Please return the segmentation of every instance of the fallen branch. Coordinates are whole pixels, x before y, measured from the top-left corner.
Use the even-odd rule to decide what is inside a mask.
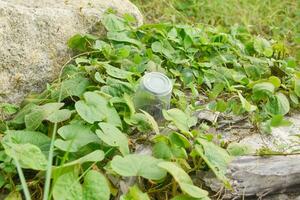
[[[257,156],[241,156],[234,159],[229,166],[227,174],[227,177],[230,178],[233,189],[233,191],[226,191],[225,198],[239,197],[244,196],[256,196],[261,197],[273,193],[284,193],[284,191],[288,190],[300,185],[300,155],[280,155],[278,156],[263,157]],[[217,180],[210,176],[206,176],[204,179],[207,185],[211,187],[211,190],[218,191],[222,188],[222,184]],[[299,193],[300,196],[300,190]]]

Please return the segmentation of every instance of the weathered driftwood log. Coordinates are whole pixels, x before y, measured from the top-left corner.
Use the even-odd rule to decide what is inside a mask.
[[[300,155],[291,155],[285,156],[282,155],[266,157],[254,156],[241,156],[234,159],[231,163],[228,168],[227,177],[231,180],[233,191],[226,191],[224,198],[238,198],[244,196],[253,196],[262,197],[268,194],[285,192],[287,190],[294,188],[297,194],[295,195],[300,195]],[[223,185],[213,177],[206,176],[204,179],[206,183],[212,190],[216,191],[220,191]]]

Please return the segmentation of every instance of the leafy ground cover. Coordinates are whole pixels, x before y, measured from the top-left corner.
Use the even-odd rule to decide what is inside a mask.
[[[43,93],[29,96],[20,109],[8,104],[1,104],[2,113],[15,114],[12,119],[1,122],[0,185],[2,191],[9,193],[8,199],[21,199],[21,191],[27,199],[45,199],[52,198],[56,200],[73,199],[121,199],[125,200],[158,199],[209,199],[212,195],[199,176],[193,181],[198,171],[206,172],[211,171],[230,190],[230,184],[225,175],[226,166],[234,156],[245,149],[236,145],[226,149],[231,144],[225,144],[218,138],[206,132],[193,114],[196,110],[209,109],[229,114],[247,116],[262,134],[270,132],[271,127],[289,123],[282,117],[299,106],[300,88],[300,76],[297,65],[296,59],[286,54],[286,49],[280,42],[253,35],[246,29],[237,25],[227,30],[213,27],[164,24],[147,24],[137,28],[133,26],[134,18],[126,14],[122,19],[108,12],[104,17],[102,22],[108,32],[105,37],[90,35],[75,35],[67,42],[77,55],[65,64],[58,80],[49,85]],[[174,86],[171,99],[172,109],[163,111],[164,122],[158,122],[148,113],[135,109],[132,98],[142,76],[148,71],[161,71],[171,78]]]
[[[290,53],[297,57],[297,60],[300,60],[300,27],[300,2],[296,0],[267,0],[263,1],[257,0],[244,0],[242,1],[236,0],[155,0],[150,1],[144,0],[132,0],[139,8],[143,13],[147,22],[154,23],[168,22],[179,23],[188,23],[192,24],[199,23],[212,26],[220,26],[224,28],[230,28],[232,25],[237,24],[244,26],[250,33],[262,36],[269,39],[275,39],[282,42],[286,46],[288,47]]]

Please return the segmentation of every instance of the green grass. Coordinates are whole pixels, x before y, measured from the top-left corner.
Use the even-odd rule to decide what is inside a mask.
[[[228,27],[237,24],[245,26],[251,33],[281,41],[290,49],[290,53],[295,56],[300,60],[300,0],[150,0],[132,0],[144,14],[145,22],[161,22],[184,23],[199,23],[207,25]]]

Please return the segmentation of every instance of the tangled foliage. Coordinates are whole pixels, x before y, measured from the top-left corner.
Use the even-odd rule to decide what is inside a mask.
[[[210,170],[230,189],[230,183],[225,175],[226,167],[232,158],[228,151],[213,142],[211,137],[204,134],[199,127],[193,113],[200,109],[208,109],[238,115],[246,115],[264,132],[269,132],[271,127],[289,123],[282,117],[290,112],[290,108],[298,107],[300,94],[300,75],[294,59],[286,55],[284,47],[274,41],[269,41],[261,37],[252,35],[236,25],[229,31],[209,28],[164,24],[148,24],[137,28],[133,26],[134,18],[128,15],[121,18],[109,13],[104,16],[102,22],[107,32],[105,37],[90,35],[75,35],[68,42],[69,47],[78,53],[63,69],[59,79],[48,86],[43,93],[29,96],[21,108],[12,119],[1,123],[0,180],[0,187],[19,198],[19,180],[16,173],[18,171],[25,195],[29,199],[27,187],[33,192],[32,196],[37,200],[42,195],[40,191],[44,186],[44,200],[49,196],[58,200],[70,199],[99,200],[118,199],[129,200],[154,199],[210,199],[208,191],[200,182],[194,183],[191,176],[201,180],[197,172]],[[148,113],[135,109],[132,97],[144,72],[161,71],[172,79],[174,85],[171,102],[173,108],[163,111],[164,122],[158,122]],[[13,114],[17,108],[3,103],[1,109],[9,114]],[[23,179],[27,178],[27,186]],[[124,188],[129,183],[129,188]]]

